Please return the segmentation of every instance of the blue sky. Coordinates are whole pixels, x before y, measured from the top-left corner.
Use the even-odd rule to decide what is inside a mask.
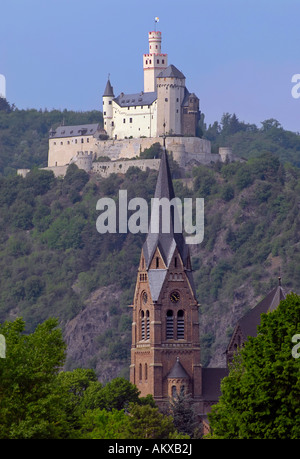
[[[294,99],[291,94],[293,74],[300,73],[299,46],[300,0],[194,0],[106,0],[0,0],[0,73],[6,76],[6,94],[8,101],[20,108],[88,110],[102,109],[102,94],[109,74],[116,96],[121,92],[135,93],[143,89],[142,54],[148,52],[148,31],[153,30],[155,16],[159,17],[158,30],[162,31],[162,52],[168,53],[169,64],[173,64],[186,75],[186,87],[200,97],[200,108],[207,124],[219,121],[225,112],[235,113],[240,120],[260,126],[260,122],[269,118],[276,118],[285,129],[300,132],[300,99]]]

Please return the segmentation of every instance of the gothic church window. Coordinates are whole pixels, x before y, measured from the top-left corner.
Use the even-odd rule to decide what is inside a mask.
[[[174,319],[173,321],[173,312],[172,310],[168,310],[167,312],[166,319],[166,339],[173,339],[174,335],[173,326]]]
[[[150,319],[149,312],[147,309],[146,314],[146,339],[150,339]]]
[[[142,381],[142,364],[140,364],[139,367],[139,380]]]
[[[179,310],[177,314],[177,339],[184,339],[184,312],[183,310]]]
[[[144,311],[141,311],[141,339],[144,340],[145,338],[145,324]]]

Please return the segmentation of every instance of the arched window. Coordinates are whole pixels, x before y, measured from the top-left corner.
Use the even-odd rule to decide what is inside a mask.
[[[150,321],[149,312],[147,309],[146,314],[146,339],[150,339]]]
[[[147,363],[145,363],[145,381],[147,381],[148,377],[148,372]]]
[[[139,364],[139,380],[142,381],[142,364]]]
[[[144,311],[141,311],[141,338],[142,340],[145,339],[145,324]]]
[[[173,316],[173,312],[172,310],[168,310],[167,312],[166,319],[166,339],[173,339],[174,335],[173,328],[173,321],[174,323]]]
[[[176,387],[174,384],[172,387],[172,397],[175,398],[177,393],[176,391]]]
[[[177,314],[177,339],[184,339],[184,312],[183,310],[179,310]]]

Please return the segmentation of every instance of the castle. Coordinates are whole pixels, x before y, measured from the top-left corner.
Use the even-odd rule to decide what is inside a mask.
[[[103,115],[103,129],[99,123],[94,124],[75,126],[60,126],[49,131],[48,169],[52,170],[55,175],[64,175],[68,165],[75,162],[80,168],[99,174],[105,177],[113,172],[124,172],[130,166],[123,161],[130,159],[135,160],[139,157],[141,152],[155,143],[165,144],[167,149],[183,169],[190,163],[197,164],[209,164],[219,161],[236,160],[229,147],[220,148],[218,154],[212,153],[210,141],[197,137],[198,124],[200,116],[199,99],[195,94],[188,91],[184,74],[173,65],[168,65],[168,55],[161,52],[162,34],[158,31],[152,31],[148,33],[149,52],[143,55],[144,89],[138,93],[128,94],[122,92],[116,97],[109,77],[104,91],[102,103]],[[131,164],[142,169],[151,168],[157,169],[158,165],[151,160],[141,160]],[[110,161],[100,164],[96,160],[100,157],[108,157]],[[118,160],[118,165],[111,164]]]

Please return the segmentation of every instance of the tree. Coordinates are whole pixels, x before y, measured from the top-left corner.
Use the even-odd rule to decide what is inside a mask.
[[[49,319],[37,327],[35,331],[28,335],[24,334],[25,322],[21,319],[17,319],[13,322],[6,322],[0,326],[0,332],[6,339],[6,358],[0,360],[0,438],[5,439],[66,438],[70,434],[67,422],[63,402],[66,394],[57,382],[57,375],[65,359],[65,344],[62,339],[61,330],[57,328],[57,320]]]
[[[300,297],[292,293],[287,296],[285,300],[281,302],[276,310],[267,314],[262,314],[257,336],[249,338],[235,360],[228,376],[221,382],[222,396],[209,415],[213,438],[242,439],[293,439],[300,438],[300,359],[296,359],[292,354],[292,337],[299,333],[300,323]]]
[[[174,425],[178,432],[184,434],[188,435],[190,437],[199,438],[201,433],[199,427],[199,425],[192,402],[192,398],[190,394],[180,393],[174,398],[170,402],[170,413],[174,420]]]

